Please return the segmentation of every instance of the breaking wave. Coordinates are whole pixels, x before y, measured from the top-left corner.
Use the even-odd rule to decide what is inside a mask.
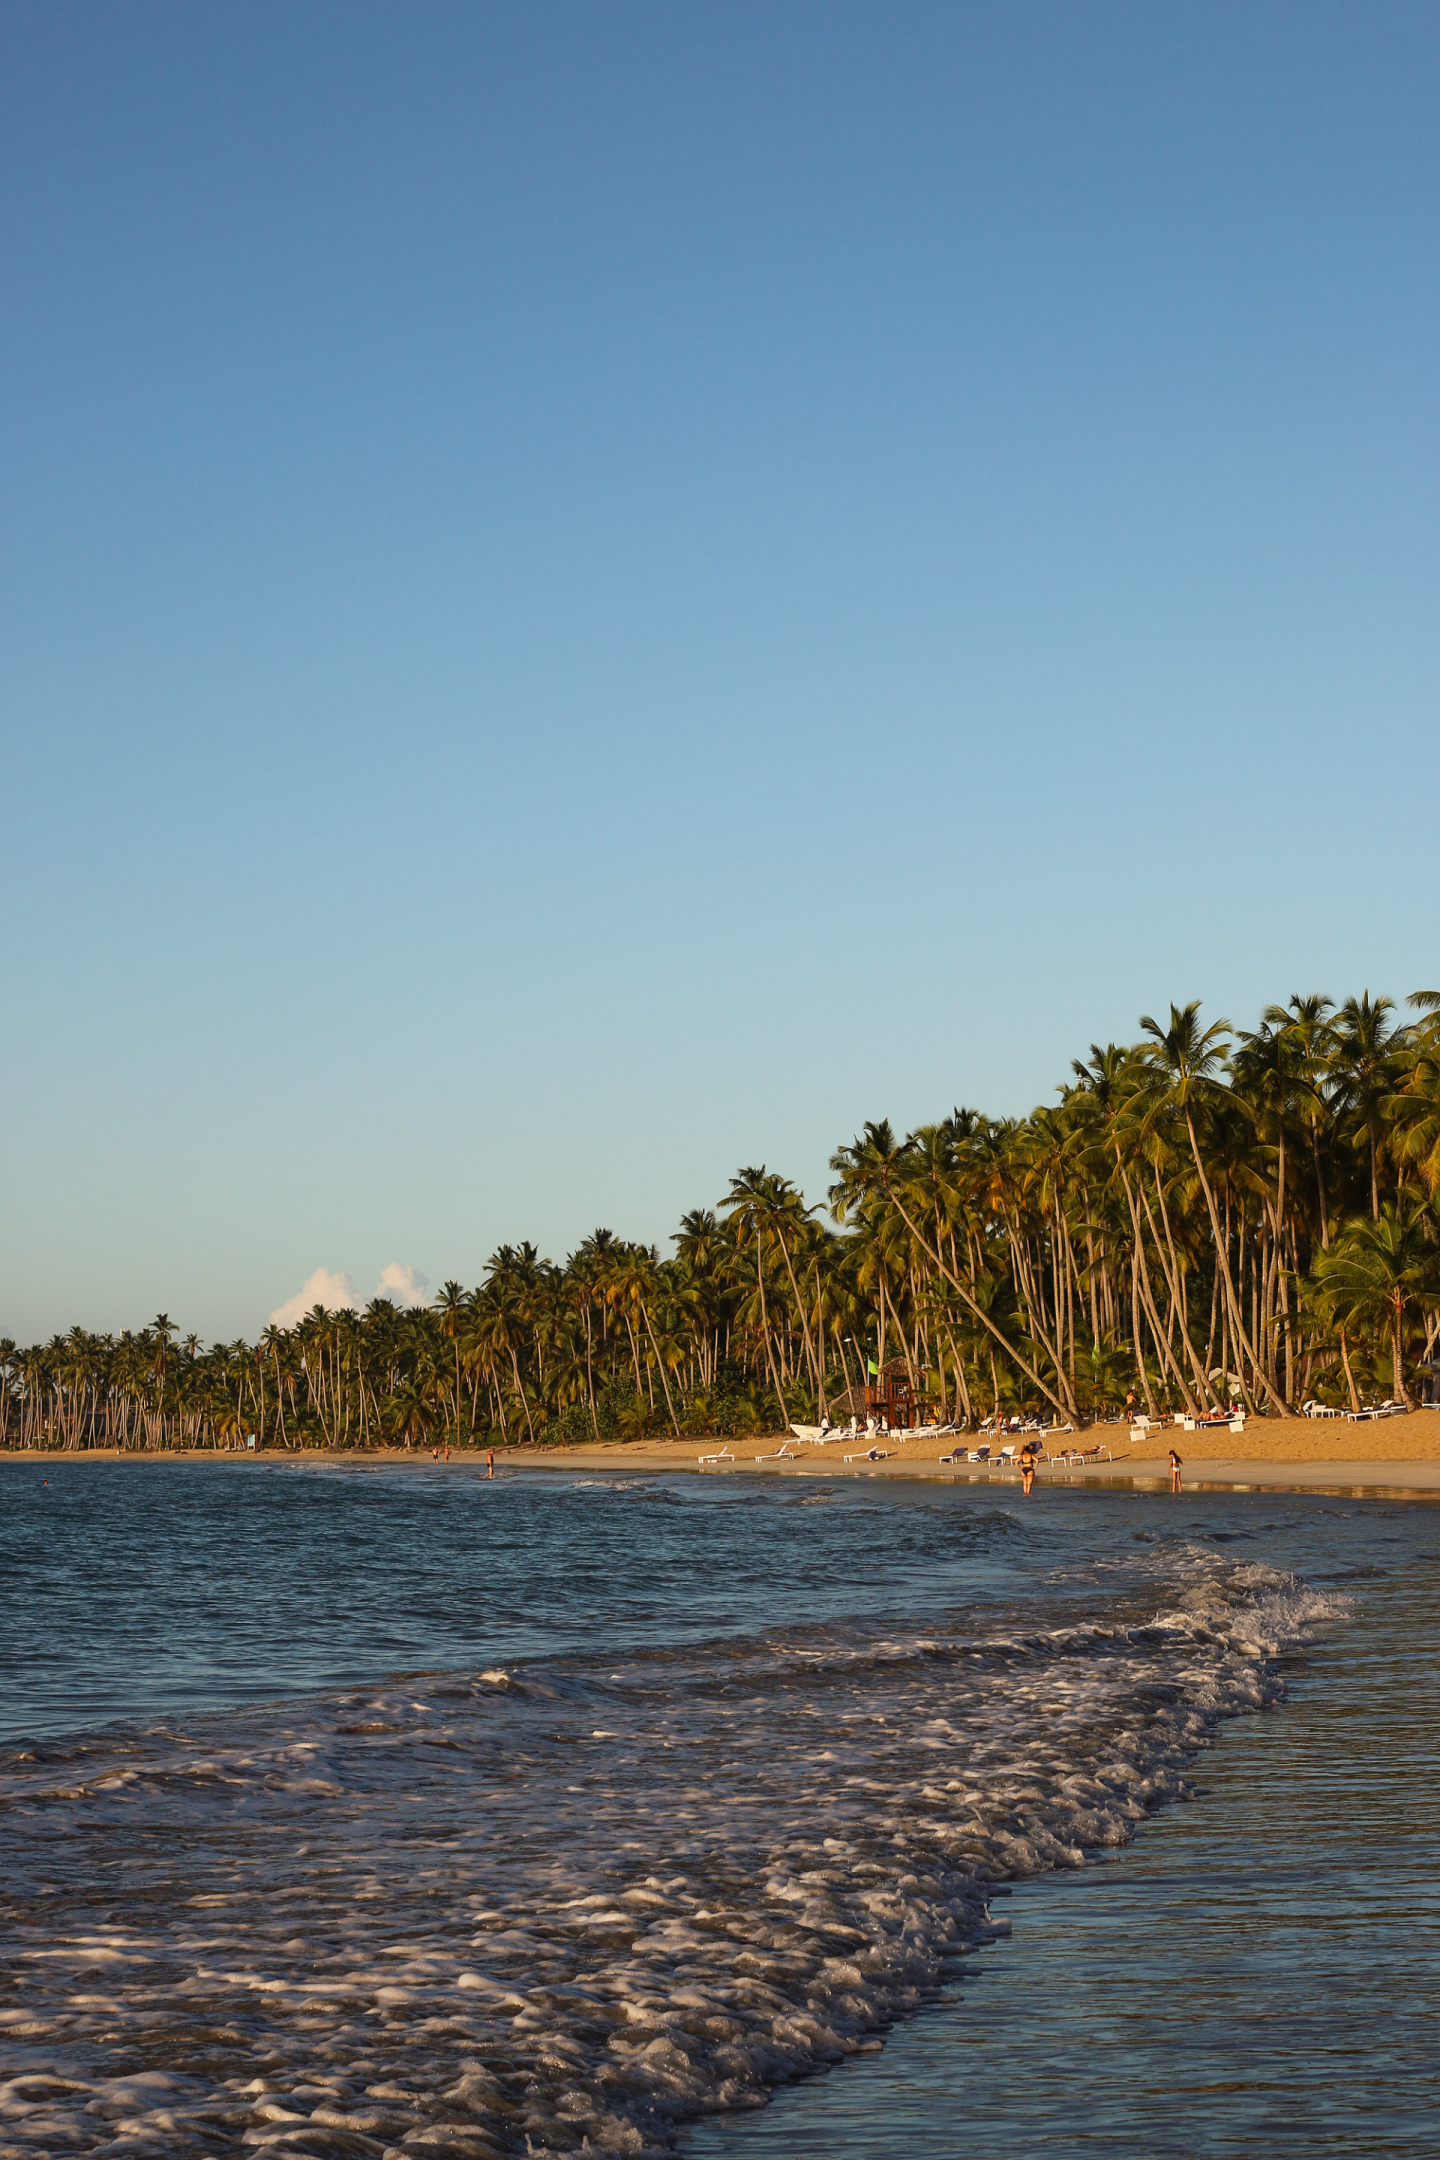
[[[1127,1561],[1112,1590],[1096,1564],[1029,1600],[937,1615],[933,1630],[828,1623],[668,1650],[407,1678],[246,1713],[17,1748],[0,1759],[0,1846],[11,1924],[0,2023],[10,2069],[0,2088],[0,2157],[41,2151],[495,2156],[538,2151],[662,2155],[696,2113],[759,2104],[771,2086],[872,2047],[887,2024],[924,2003],[995,1933],[993,1886],[1122,1844],[1150,1809],[1185,1792],[1185,1772],[1222,1720],[1275,1703],[1284,1688],[1275,1663],[1345,1608],[1293,1578],[1197,1545],[1171,1545]]]

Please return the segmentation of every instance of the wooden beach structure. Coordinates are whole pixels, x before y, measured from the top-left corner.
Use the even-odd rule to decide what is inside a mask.
[[[913,1381],[903,1358],[888,1360],[878,1374],[870,1376],[863,1390],[852,1387],[831,1406],[831,1415],[841,1421],[853,1417],[862,1422],[872,1417],[879,1423],[884,1422],[892,1432],[903,1432],[934,1423],[938,1412],[936,1399],[928,1395]]]

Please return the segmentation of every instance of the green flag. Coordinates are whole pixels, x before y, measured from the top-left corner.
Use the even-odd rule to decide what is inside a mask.
[[[871,1357],[867,1362],[868,1374],[878,1377],[879,1373],[878,1363]]]

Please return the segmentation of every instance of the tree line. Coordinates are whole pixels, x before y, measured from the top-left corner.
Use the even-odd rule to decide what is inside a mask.
[[[992,1411],[1035,1411],[1080,1425],[1133,1398],[1154,1414],[1229,1404],[1285,1419],[1311,1399],[1357,1408],[1380,1394],[1412,1405],[1435,1366],[1440,1326],[1440,993],[1415,993],[1406,1021],[1389,998],[1292,997],[1249,1032],[1202,1022],[1198,1002],[1143,1021],[1136,1044],[1093,1046],[1050,1105],[1013,1120],[962,1108],[901,1138],[881,1119],[835,1151],[825,1207],[764,1165],[737,1170],[723,1199],[683,1216],[669,1256],[599,1228],[559,1265],[528,1244],[499,1247],[473,1289],[448,1281],[429,1307],[404,1311],[380,1298],[362,1312],[313,1310],[294,1327],[207,1348],[161,1313],[149,1327],[115,1336],[74,1329],[26,1349],[0,1341],[0,1446],[135,1449],[259,1444],[274,1448],[550,1444],[664,1433],[739,1435],[860,1408],[868,1373],[902,1373],[938,1418],[966,1427]]]

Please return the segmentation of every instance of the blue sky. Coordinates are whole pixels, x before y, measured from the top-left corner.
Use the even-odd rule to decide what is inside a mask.
[[[580,7],[46,5],[0,7],[0,701],[5,739],[2,1333],[141,1324],[161,1306],[205,1336],[251,1333],[319,1267],[350,1273],[363,1297],[390,1263],[474,1282],[497,1243],[529,1236],[557,1259],[597,1223],[659,1243],[741,1163],[765,1161],[819,1195],[830,1150],[874,1115],[906,1127],[964,1103],[1015,1113],[1051,1096],[1072,1058],[1176,998],[1249,1025],[1272,997],[1436,986],[1438,15],[1410,6]]]

